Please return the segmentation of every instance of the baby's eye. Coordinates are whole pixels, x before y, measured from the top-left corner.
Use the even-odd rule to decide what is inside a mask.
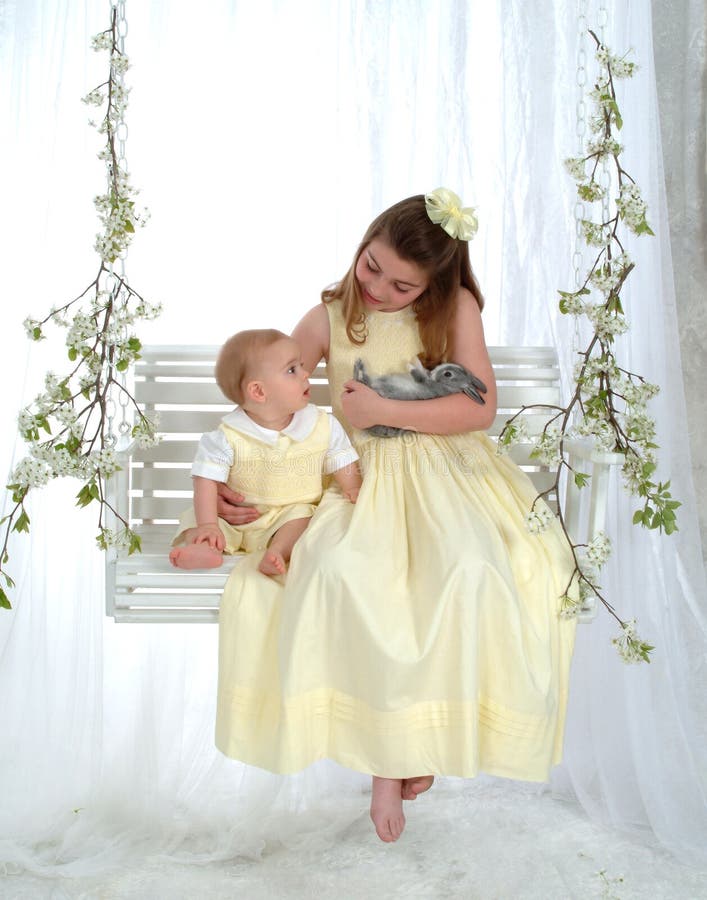
[[[290,366],[287,371],[288,374],[294,374],[296,371],[296,365],[292,365],[294,366]]]

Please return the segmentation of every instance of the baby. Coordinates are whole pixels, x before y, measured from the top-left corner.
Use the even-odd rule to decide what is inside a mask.
[[[201,437],[192,470],[194,489],[193,511],[182,517],[180,529],[169,557],[174,566],[187,569],[221,566],[223,553],[264,551],[258,569],[268,576],[284,575],[295,543],[304,531],[323,493],[323,476],[331,474],[350,503],[356,501],[362,482],[357,455],[341,425],[332,415],[309,403],[309,374],[303,367],[298,344],[282,332],[271,329],[238,332],[222,346],[215,367],[215,378],[224,395],[239,407],[224,417],[219,428]],[[245,496],[245,502],[255,505],[261,514],[255,521],[236,527],[217,517],[217,483],[222,482]]]

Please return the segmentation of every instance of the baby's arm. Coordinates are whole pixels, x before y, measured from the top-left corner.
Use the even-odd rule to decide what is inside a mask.
[[[325,474],[330,474],[341,488],[344,495],[350,502],[355,503],[362,483],[362,478],[358,462],[358,456],[341,424],[333,415],[329,414],[330,426],[330,433],[329,444],[324,465]]]
[[[190,543],[198,544],[205,543],[215,550],[223,551],[225,546],[225,539],[217,523],[218,482],[201,476],[193,476],[194,498],[193,502],[196,521],[196,527],[189,530]]]
[[[334,472],[332,476],[341,489],[346,499],[353,503],[357,500],[360,489],[362,485],[362,478],[357,461],[350,464]]]

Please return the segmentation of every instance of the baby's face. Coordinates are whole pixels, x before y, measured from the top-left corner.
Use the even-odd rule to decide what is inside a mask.
[[[304,369],[298,344],[290,338],[282,338],[264,350],[255,377],[263,383],[269,404],[282,413],[291,413],[303,408],[309,403],[309,373]]]

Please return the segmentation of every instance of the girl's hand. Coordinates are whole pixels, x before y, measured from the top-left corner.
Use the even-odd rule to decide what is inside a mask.
[[[225,547],[225,540],[224,536],[216,523],[206,523],[195,527],[192,534],[193,538],[192,543],[196,544],[200,544],[204,543],[213,549],[223,551]]]
[[[347,420],[353,426],[360,429],[364,429],[379,424],[386,424],[382,419],[387,401],[370,388],[357,380],[349,380],[343,385],[344,389],[342,393],[342,407]]]
[[[217,490],[218,494],[217,501],[217,515],[230,524],[237,526],[249,523],[260,517],[260,513],[254,506],[244,503],[244,495],[233,491],[225,484],[219,482]]]

